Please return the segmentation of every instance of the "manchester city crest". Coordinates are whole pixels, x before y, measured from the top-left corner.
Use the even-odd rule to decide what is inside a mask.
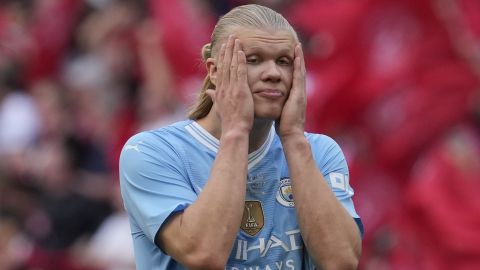
[[[278,190],[276,198],[279,203],[284,206],[289,207],[293,207],[295,206],[294,202],[293,195],[290,178],[284,178],[280,180],[279,190]]]

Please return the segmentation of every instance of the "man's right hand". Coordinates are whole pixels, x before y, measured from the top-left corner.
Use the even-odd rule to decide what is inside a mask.
[[[212,99],[214,103],[213,109],[217,114],[220,120],[222,131],[222,135],[231,132],[245,132],[249,133],[253,125],[254,111],[253,97],[248,84],[247,73],[246,58],[239,39],[232,35],[228,39],[226,43],[222,44],[216,60],[216,90],[208,89],[207,93]]]

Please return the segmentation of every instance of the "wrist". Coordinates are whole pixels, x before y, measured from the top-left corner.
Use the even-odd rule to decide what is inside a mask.
[[[242,130],[238,129],[236,130],[232,130],[226,131],[221,133],[220,142],[232,141],[235,142],[241,142],[246,141],[248,144],[249,136],[249,132],[245,131],[247,130]]]
[[[246,123],[239,121],[236,122],[228,124],[224,123],[221,124],[221,136],[230,136],[234,137],[239,136],[249,136],[250,133],[252,129],[252,123]]]
[[[280,137],[283,146],[286,150],[290,148],[297,149],[302,149],[306,147],[309,147],[309,144],[303,133],[296,133],[294,134],[284,135]]]

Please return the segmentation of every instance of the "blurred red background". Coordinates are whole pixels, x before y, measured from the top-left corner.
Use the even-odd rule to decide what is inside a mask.
[[[351,184],[355,191],[354,202],[366,228],[360,269],[376,270],[391,269],[480,269],[480,64],[480,2],[476,0],[343,0],[265,0],[261,1],[221,0],[3,0],[0,7],[0,269],[56,269],[67,270],[134,269],[130,233],[117,185],[118,155],[126,139],[138,131],[158,127],[183,118],[199,91],[205,72],[200,53],[201,47],[207,42],[217,18],[232,7],[246,3],[260,3],[271,7],[282,13],[297,30],[306,54],[308,103],[307,130],[327,134],[339,142],[348,159]]]

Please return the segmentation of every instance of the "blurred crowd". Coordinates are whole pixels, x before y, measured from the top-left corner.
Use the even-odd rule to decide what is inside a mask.
[[[351,185],[355,190],[355,204],[366,228],[360,269],[371,270],[402,269],[463,270],[480,269],[480,107],[480,0],[264,0],[252,1],[230,0],[1,0],[0,5],[0,270],[113,270],[134,269],[132,245],[129,228],[118,189],[118,155],[126,139],[140,130],[156,128],[183,118],[199,92],[205,71],[200,54],[218,17],[234,6],[246,3],[259,3],[272,7],[286,16],[298,31],[306,54],[308,99],[307,130],[327,134],[339,142],[348,159]]]

